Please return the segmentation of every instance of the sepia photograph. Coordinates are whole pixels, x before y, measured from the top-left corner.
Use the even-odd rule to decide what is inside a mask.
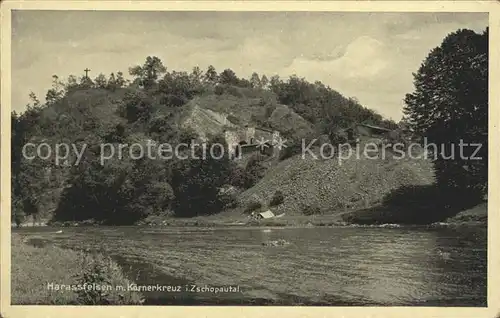
[[[315,11],[124,10],[6,10],[10,23],[10,78],[9,105],[2,100],[2,114],[11,118],[2,118],[2,157],[10,152],[9,166],[2,166],[2,202],[2,217],[8,219],[10,243],[10,305],[149,306],[430,307],[487,308],[492,300],[488,295],[488,180],[490,104],[489,99],[490,12],[445,12]]]

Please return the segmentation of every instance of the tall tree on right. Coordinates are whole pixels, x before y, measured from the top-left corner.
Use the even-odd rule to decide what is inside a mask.
[[[488,150],[488,28],[481,35],[466,29],[461,29],[448,35],[439,46],[431,51],[414,76],[414,92],[406,95],[404,112],[406,120],[415,134],[422,139],[426,136],[428,144],[433,143],[437,145],[437,153],[434,157],[437,183],[447,189],[465,190],[471,196],[484,194],[487,188]],[[470,145],[462,147],[464,153],[460,153],[460,142]],[[480,143],[480,150],[474,154]]]

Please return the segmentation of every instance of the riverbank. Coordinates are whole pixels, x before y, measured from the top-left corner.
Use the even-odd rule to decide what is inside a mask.
[[[482,224],[487,225],[488,219],[488,215],[487,202],[484,202],[470,209],[461,212],[456,215],[445,220],[445,223],[456,224]]]
[[[469,209],[456,213],[452,213],[452,215],[441,220],[436,220],[432,222],[422,223],[418,223],[422,219],[419,214],[423,209],[417,206],[414,210],[404,214],[398,209],[387,207],[382,205],[368,209],[359,210],[342,214],[341,217],[343,221],[350,224],[369,225],[392,224],[419,225],[446,226],[487,226],[487,202],[483,202]]]
[[[385,208],[381,206],[372,208],[353,211],[337,214],[305,215],[285,215],[282,217],[277,217],[257,220],[249,217],[242,212],[226,211],[214,215],[189,218],[182,218],[155,216],[142,220],[135,225],[141,226],[160,227],[224,227],[228,226],[235,227],[308,227],[351,226],[370,226],[393,225],[420,226],[424,225],[441,226],[487,226],[487,202],[484,202],[474,207],[460,212],[455,215],[442,220],[425,224],[413,222],[398,210]],[[21,225],[21,227],[36,227],[41,226],[64,227],[69,227],[80,226],[84,227],[93,226],[100,226],[104,224],[91,220],[79,221],[53,222],[45,221],[37,224],[27,223]]]
[[[32,238],[29,245],[19,234],[13,234],[11,246],[12,255],[11,268],[11,303],[18,305],[93,305],[104,304],[117,305],[138,304],[142,303],[142,294],[131,291],[117,291],[115,286],[122,286],[126,287],[132,282],[124,277],[120,267],[112,260],[97,254],[89,254],[44,244],[43,239]],[[112,290],[103,292],[81,288],[86,282],[88,286],[109,286]]]

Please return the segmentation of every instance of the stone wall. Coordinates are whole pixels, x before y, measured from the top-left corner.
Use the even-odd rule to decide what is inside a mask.
[[[236,148],[240,145],[248,145],[255,144],[262,139],[267,141],[274,145],[278,141],[280,137],[280,133],[278,131],[274,131],[253,127],[246,127],[242,129],[226,130],[224,133],[225,139],[229,149],[228,150],[230,157],[234,157],[236,154]],[[279,156],[279,150],[273,147],[271,156]]]

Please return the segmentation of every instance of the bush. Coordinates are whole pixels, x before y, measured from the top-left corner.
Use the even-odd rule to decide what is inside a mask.
[[[238,166],[234,165],[232,165],[228,175],[227,178],[227,183],[232,186],[239,188],[244,188],[246,175],[245,174],[245,170],[242,168]]]
[[[291,138],[288,143],[287,147],[282,149],[280,152],[279,156],[279,160],[284,160],[301,153],[302,151],[302,142],[300,139],[296,138]]]
[[[198,138],[198,134],[197,133],[194,129],[190,128],[185,128],[179,132],[179,142],[181,143],[185,143],[189,145],[191,145],[192,142]]]
[[[350,141],[354,140],[358,137],[353,131],[352,140],[350,140],[349,137],[348,133],[341,129],[332,129],[328,134],[328,136],[332,145],[339,145],[344,144]]]
[[[233,193],[224,193],[218,195],[218,199],[221,203],[223,207],[224,208],[228,209],[236,207],[238,204],[238,202],[235,194]]]
[[[247,206],[244,211],[246,213],[250,213],[254,211],[262,208],[262,206],[261,202],[257,201],[250,201],[247,205]]]
[[[245,171],[244,180],[243,185],[245,189],[251,188],[253,186],[260,180],[264,177],[266,170],[262,163],[264,159],[263,155],[258,154],[252,156],[248,161]]]
[[[301,209],[303,212],[303,214],[308,216],[313,215],[320,215],[321,213],[321,212],[320,208],[316,205],[301,205]]]
[[[169,106],[178,107],[182,106],[185,104],[189,101],[185,96],[181,96],[172,94],[166,94],[162,96],[161,100],[161,104]]]
[[[276,206],[282,204],[284,201],[284,196],[282,192],[278,190],[279,191],[276,191],[271,199],[270,204],[268,205],[272,206]]]
[[[228,122],[229,121],[233,124],[238,125],[242,125],[241,120],[237,117],[233,115],[228,115],[227,118]]]
[[[150,117],[152,110],[152,101],[151,97],[141,92],[134,92],[136,93],[127,92],[123,99],[122,103],[119,107],[120,114],[125,118],[131,123],[140,120],[148,121]]]
[[[214,93],[217,95],[222,95],[224,92],[224,87],[221,85],[217,85],[214,90]]]
[[[85,256],[84,265],[84,271],[77,276],[77,284],[84,285],[84,284],[91,285],[93,284],[101,286],[118,286],[125,280],[119,266],[113,261],[109,257],[105,257],[100,255]],[[84,289],[76,291],[78,303],[84,305],[114,305],[137,304],[142,304],[143,300],[139,294],[133,293],[127,293],[114,288],[110,290]]]
[[[230,85],[226,85],[224,91],[228,94],[239,98],[243,98],[245,97],[241,89],[235,86]]]
[[[135,193],[139,192],[140,194],[131,196],[133,197],[128,199],[131,201],[125,205],[126,209],[125,211],[129,211],[129,214],[133,214],[136,211],[142,211],[141,215],[141,219],[151,215],[161,215],[170,210],[175,199],[175,195],[171,185],[165,182],[154,181],[141,186],[139,185],[132,189]]]

